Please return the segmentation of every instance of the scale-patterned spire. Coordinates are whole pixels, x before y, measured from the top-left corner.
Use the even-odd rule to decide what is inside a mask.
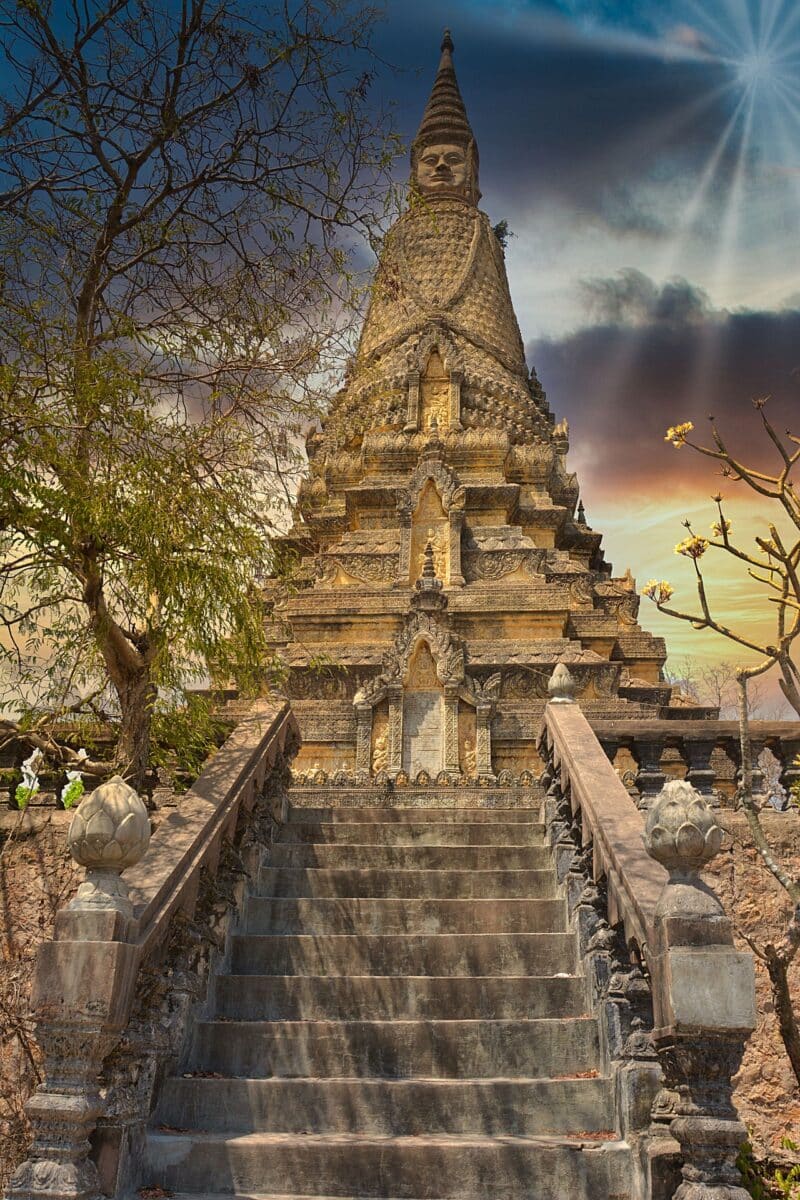
[[[430,96],[414,141],[415,147],[439,141],[444,142],[452,141],[465,147],[475,141],[455,74],[452,57],[454,46],[449,30],[445,30],[441,50],[441,58]]]

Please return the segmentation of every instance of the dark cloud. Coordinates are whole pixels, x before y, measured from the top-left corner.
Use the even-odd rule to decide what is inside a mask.
[[[637,194],[633,187],[618,184],[603,186],[599,191],[595,221],[614,233],[656,239],[666,238],[670,233],[669,224],[659,215],[645,197]]]
[[[603,301],[614,310],[614,319],[575,331],[565,338],[533,340],[527,347],[556,415],[570,419],[573,468],[577,466],[588,495],[609,498],[638,494],[656,498],[668,492],[716,482],[714,464],[689,453],[677,452],[663,441],[666,427],[681,421],[692,420],[701,438],[707,438],[707,417],[711,413],[737,453],[767,465],[772,452],[751,402],[754,397],[771,396],[767,411],[777,428],[800,432],[800,311],[714,313],[703,308],[703,292],[684,281],[685,290],[670,319],[662,317],[665,291],[625,271],[619,298],[610,280]],[[656,305],[652,318],[626,321],[628,312],[646,313],[648,304]]]
[[[579,286],[584,304],[599,324],[627,325],[668,324],[694,324],[707,318],[712,312],[710,300],[706,292],[682,277],[674,277],[660,286],[642,272],[634,268],[625,268],[609,278],[591,278],[581,281]]]

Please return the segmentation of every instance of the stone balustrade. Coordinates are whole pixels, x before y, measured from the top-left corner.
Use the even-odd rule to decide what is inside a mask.
[[[285,803],[279,786],[287,762],[300,745],[297,725],[287,703],[257,702],[150,838],[147,812],[136,794],[118,777],[90,793],[76,809],[68,840],[73,854],[88,870],[77,896],[57,914],[53,939],[39,947],[30,1006],[44,1060],[44,1078],[26,1105],[34,1135],[28,1159],[17,1168],[7,1194],[10,1200],[83,1200],[126,1192],[130,1167],[139,1155],[156,1085],[168,1062],[179,1057],[189,1009],[203,1003],[210,958],[224,946],[224,929],[241,896],[241,881],[252,867],[271,822],[286,815],[271,810]]]
[[[685,778],[715,807],[734,808],[736,791],[740,783],[741,757],[738,722],[710,720],[627,720],[623,721],[591,720],[592,729],[640,808],[647,810],[666,782],[673,778]],[[781,802],[800,777],[800,727],[797,722],[753,721],[750,727],[754,768],[754,790],[762,795],[765,804],[771,794]]]
[[[604,1055],[615,1078],[619,1132],[634,1145],[637,1170],[631,1193],[639,1200],[747,1200],[734,1159],[747,1134],[732,1104],[732,1079],[756,1020],[753,957],[734,948],[731,924],[714,893],[700,880],[699,870],[718,850],[722,834],[707,799],[687,780],[661,778],[658,793],[641,812],[611,762],[609,752],[615,734],[601,728],[595,734],[563,680],[555,678],[538,743],[544,763],[545,816],[559,877],[565,882],[570,914],[578,935],[592,1006],[600,1019]],[[657,746],[664,738],[662,722],[646,734]],[[693,738],[687,722],[679,734],[688,745]]]

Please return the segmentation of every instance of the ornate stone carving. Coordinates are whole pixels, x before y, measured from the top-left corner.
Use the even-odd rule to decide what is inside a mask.
[[[528,564],[529,558],[527,551],[509,551],[481,552],[471,551],[464,554],[463,558],[465,575],[469,581],[492,580],[497,580],[517,571]]]
[[[423,489],[429,480],[433,480],[445,511],[454,503],[461,488],[460,481],[454,472],[437,459],[428,459],[420,462],[411,476],[407,489],[407,504],[411,509],[415,505]]]
[[[516,668],[504,671],[502,679],[502,696],[507,699],[546,699],[548,694],[547,690],[548,676],[546,670]]]
[[[500,697],[503,680],[502,672],[494,672],[484,679],[474,676],[470,676],[467,681],[470,693],[476,703],[483,702],[493,705]]]
[[[439,529],[429,528],[427,532],[427,543],[420,547],[415,566],[415,573],[421,575],[424,568],[427,546],[431,546],[434,570],[437,578],[444,580],[447,576],[447,568],[448,548],[446,535],[444,529],[440,527]]]
[[[569,581],[569,587],[570,601],[577,606],[586,606],[591,607],[593,603],[594,591],[594,585],[591,577],[586,575],[581,575]]]
[[[363,690],[357,693],[358,701],[355,705],[357,725],[356,738],[356,772],[369,773],[371,762],[372,710],[371,706],[363,701]]]
[[[640,600],[634,582],[629,570],[623,578],[596,582],[594,588],[596,595],[601,598],[603,610],[610,615],[615,615],[621,625],[636,626]]]
[[[672,877],[678,879],[698,871],[716,855],[721,847],[723,835],[712,809],[691,784],[683,780],[673,780],[665,784],[648,813],[645,828],[645,846],[649,854],[669,870]]]
[[[560,662],[556,666],[548,684],[548,690],[552,703],[573,703],[576,688],[574,680],[565,664]]]
[[[399,556],[392,554],[378,555],[341,554],[334,557],[332,561],[339,566],[348,574],[366,582],[392,583],[397,577],[399,572]]]
[[[476,743],[477,775],[479,779],[493,780],[492,762],[491,727],[491,704],[481,703],[477,706]]]
[[[120,776],[114,776],[86,796],[76,810],[70,825],[67,840],[72,857],[87,869],[86,877],[68,907],[75,910],[114,909],[129,918],[132,914],[127,887],[121,877],[121,871],[136,864],[146,852],[150,838],[150,823],[146,807],[137,794]]]
[[[282,690],[289,699],[332,699],[347,700],[356,686],[357,680],[348,678],[343,672],[326,670],[293,670],[289,673]]]
[[[375,774],[388,769],[389,759],[388,733],[385,730],[376,737],[372,753],[372,769]]]
[[[390,693],[389,704],[388,734],[389,756],[389,764],[388,769],[390,773],[396,773],[402,769],[403,717],[402,692],[399,685]]]
[[[681,1145],[683,1182],[675,1194],[676,1200],[745,1200],[747,1193],[742,1187],[735,1159],[746,1132],[732,1102],[732,1078],[740,1064],[748,1031],[755,1022],[751,960],[747,962],[734,949],[730,925],[716,896],[699,878],[699,871],[719,852],[723,834],[705,800],[685,779],[668,781],[650,807],[645,826],[645,848],[670,871],[656,908],[654,945],[650,948],[657,1027],[653,1036],[664,1071],[664,1084],[671,1108],[669,1130]],[[702,1007],[681,992],[693,985],[692,965],[686,971],[688,961],[712,978],[718,970],[729,995],[720,1007],[710,993]],[[687,1001],[696,1010],[686,1017]],[[666,1105],[658,1100],[660,1117]]]
[[[96,1164],[89,1159],[89,1136],[102,1109],[97,1080],[103,1061],[119,1039],[120,1031],[105,1030],[101,1021],[87,1021],[85,1015],[77,1014],[73,1020],[37,1023],[37,1039],[43,1051],[45,1082],[39,1085],[25,1107],[33,1128],[33,1141],[26,1160],[18,1167],[10,1182],[7,1193],[9,1200],[93,1200],[100,1195],[100,1185]]]
[[[475,743],[472,738],[467,738],[464,743],[463,764],[462,762],[463,773],[466,777],[471,779],[477,777],[477,753]]]
[[[457,690],[449,688],[445,694],[444,707],[444,749],[443,762],[444,770],[459,774],[459,728],[458,724],[459,706],[459,699]]]

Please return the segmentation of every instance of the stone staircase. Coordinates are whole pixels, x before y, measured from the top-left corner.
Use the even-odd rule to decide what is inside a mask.
[[[266,855],[229,948],[228,972],[216,977],[210,1019],[198,1021],[186,1073],[166,1080],[148,1138],[141,1182],[181,1194],[313,1198],[450,1198],[454,1200],[622,1200],[630,1195],[630,1151],[614,1131],[612,1084],[603,1074],[596,1020],[586,1013],[585,986],[537,809],[496,806],[518,799],[495,789],[448,797],[461,807],[425,808],[431,794],[409,792],[398,807],[341,807],[341,791],[314,789],[297,797],[317,807],[294,807],[278,841]]]

